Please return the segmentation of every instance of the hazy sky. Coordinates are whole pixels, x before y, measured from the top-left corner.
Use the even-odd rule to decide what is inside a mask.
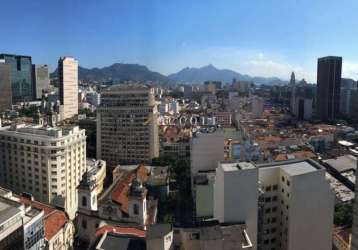
[[[175,0],[61,0],[55,1],[41,0],[4,1],[0,5],[0,52],[32,55],[34,63],[45,63],[54,68],[60,55],[71,55],[77,58],[84,67],[100,67],[109,65],[115,62],[146,64],[150,69],[166,74],[175,72],[186,66],[199,67],[211,63],[219,68],[227,68],[251,75],[274,76],[289,79],[290,71],[295,70],[297,78],[303,77],[314,82],[316,77],[316,62],[318,57],[329,55],[344,56],[343,76],[358,79],[358,0],[352,0]]]

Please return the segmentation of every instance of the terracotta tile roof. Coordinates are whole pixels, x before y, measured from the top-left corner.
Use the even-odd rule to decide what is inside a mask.
[[[146,236],[146,232],[143,230],[142,230],[135,228],[127,227],[123,227],[106,225],[97,229],[96,233],[96,237],[98,237],[102,235],[107,232],[109,232],[124,235],[133,235],[135,236],[144,238]]]
[[[149,172],[145,166],[143,165],[139,165],[134,172],[131,173],[121,181],[118,182],[117,185],[112,192],[111,196],[112,200],[113,201],[121,205],[121,210],[126,213],[128,213],[128,193],[130,186],[130,184],[136,177],[140,179],[143,183],[147,181],[149,177]]]
[[[40,209],[44,211],[44,224],[45,238],[50,241],[53,236],[54,236],[67,224],[69,220],[64,212],[53,207],[49,205],[36,201],[32,201],[26,198],[21,196],[22,197],[19,197],[21,202],[27,205],[30,205],[35,208]]]

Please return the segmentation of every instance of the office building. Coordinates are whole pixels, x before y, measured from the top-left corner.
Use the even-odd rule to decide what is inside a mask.
[[[296,82],[295,77],[295,73],[293,72],[291,73],[290,84],[291,86],[295,85]]]
[[[319,118],[324,121],[332,121],[337,119],[339,113],[340,95],[341,78],[342,62],[342,57],[327,56],[329,57],[318,58],[317,77],[317,113]]]
[[[62,119],[67,119],[72,117],[78,114],[78,61],[71,57],[61,57],[58,62],[58,68],[59,90],[59,97],[61,106],[61,113]]]
[[[47,65],[37,65],[33,64],[32,67],[33,96],[34,94],[33,99],[36,100],[41,99],[43,91],[48,90],[50,81],[49,76],[49,69]]]
[[[111,86],[101,93],[101,104],[97,111],[97,159],[104,159],[109,167],[113,167],[120,164],[150,163],[153,158],[159,156],[159,143],[157,119],[157,113],[154,95],[154,89],[144,85],[136,84],[123,84]]]
[[[0,127],[0,184],[16,193],[26,192],[31,193],[37,200],[63,208],[72,220],[74,218],[77,208],[77,187],[83,174],[86,169],[86,140],[85,131],[81,130],[77,127],[44,127],[40,125],[34,125],[14,124],[10,127]]]
[[[6,64],[4,59],[0,59],[0,90],[1,88],[0,95],[0,112],[2,112],[6,110],[7,109],[11,109],[12,105],[12,96],[11,81],[10,76],[11,68],[9,64]]]
[[[0,59],[4,59],[6,64],[10,65],[10,76],[12,91],[12,103],[31,101],[33,99],[32,66],[32,60],[30,56],[13,55],[7,54],[0,54]]]

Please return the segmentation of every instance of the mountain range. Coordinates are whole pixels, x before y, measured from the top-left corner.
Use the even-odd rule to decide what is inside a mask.
[[[209,80],[221,81],[225,83],[231,83],[233,79],[245,81],[251,81],[257,84],[269,84],[267,85],[276,84],[280,85],[288,83],[276,77],[254,77],[247,75],[241,74],[232,70],[226,69],[219,69],[214,66],[210,64],[200,68],[191,68],[187,67],[176,73],[168,75],[169,78],[179,82],[183,82],[198,83]]]
[[[266,84],[271,85],[276,84],[280,85],[288,83],[276,77],[254,77],[236,72],[228,69],[219,69],[212,65],[211,64],[200,68],[191,68],[187,67],[176,73],[171,74],[167,76],[150,70],[146,66],[135,64],[115,63],[110,66],[99,68],[86,68],[79,66],[79,79],[85,82],[110,82],[114,84],[118,83],[121,81],[149,81],[161,83],[170,83],[174,82],[181,83],[199,83],[210,80],[221,81],[225,83],[231,83],[233,79],[239,80],[252,81],[257,84]],[[57,68],[51,75],[52,79],[57,77]]]

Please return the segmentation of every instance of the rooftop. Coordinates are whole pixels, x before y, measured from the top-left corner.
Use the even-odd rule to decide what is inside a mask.
[[[353,169],[356,169],[357,167],[357,157],[352,155],[342,155],[344,156],[339,156],[335,158],[324,160],[324,162],[328,164],[332,167],[336,169],[337,171],[342,172]]]
[[[285,165],[282,165],[281,168],[283,170],[288,174],[291,176],[294,176],[301,175],[317,171],[318,170],[306,161],[302,161],[302,162],[293,163]]]
[[[146,243],[144,239],[136,237],[130,236],[124,236],[113,233],[107,233],[102,236],[102,237],[99,243],[98,244],[96,249],[107,250],[133,250],[131,249],[140,250],[146,250]]]
[[[69,220],[64,212],[53,207],[40,202],[30,200],[24,197],[20,197],[20,201],[25,204],[44,211],[44,222],[45,238],[48,240],[52,239],[69,221]]]
[[[234,171],[245,170],[249,169],[253,169],[257,168],[251,163],[247,162],[238,162],[228,163],[222,162],[220,163],[222,167],[225,172]]]
[[[148,227],[147,234],[147,238],[149,239],[158,238],[162,238],[166,235],[172,231],[172,226],[169,224],[153,224]]]

